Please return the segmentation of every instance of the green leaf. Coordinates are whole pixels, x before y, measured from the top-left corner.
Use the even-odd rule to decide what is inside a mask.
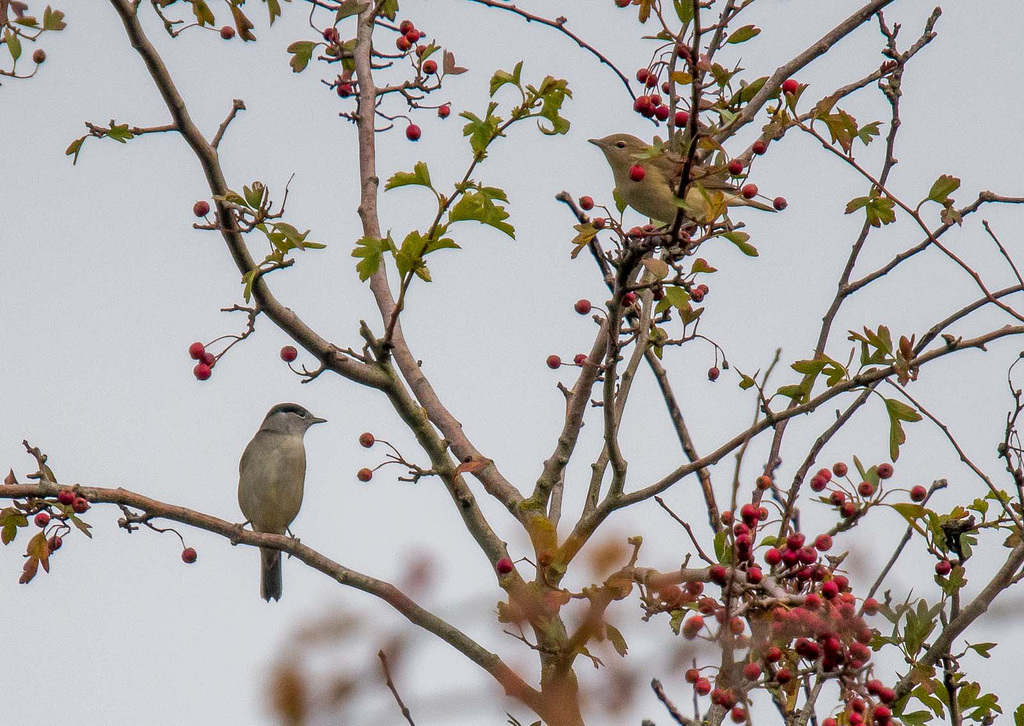
[[[38,22],[36,18],[32,16],[24,16],[14,19],[14,21],[16,24],[28,27],[35,28],[38,26]]]
[[[894,222],[896,218],[894,209],[896,204],[887,197],[878,196],[874,189],[871,196],[855,198],[848,203],[844,214],[850,214],[860,208],[865,208],[869,224],[873,227],[877,227]]]
[[[279,0],[264,0],[267,4],[269,15],[269,22],[271,27],[277,17],[281,16],[282,12],[280,7]]]
[[[513,226],[504,221],[510,217],[505,208],[493,203],[495,198],[504,200],[504,191],[481,187],[480,191],[466,193],[462,197],[449,212],[449,223],[461,221],[476,221],[491,226],[515,239],[515,231]],[[494,195],[488,190],[500,192],[501,196]]]
[[[399,6],[398,0],[384,0],[380,7],[379,14],[384,17],[392,21],[395,20]]]
[[[294,56],[289,60],[289,64],[295,74],[301,72],[308,66],[314,50],[318,43],[311,41],[297,41],[290,44],[286,50]]]
[[[605,628],[607,636],[618,654],[623,657],[625,657],[628,651],[628,646],[623,636],[620,631],[609,623],[605,623]]]
[[[371,5],[367,2],[359,2],[359,0],[343,0],[338,7],[335,19],[336,23],[350,16],[360,13]]]
[[[685,28],[690,23],[693,17],[693,4],[691,0],[673,0],[674,7],[678,18]]]
[[[817,114],[815,109],[816,117],[824,122],[830,133],[832,144],[838,143],[847,155],[851,152],[853,139],[858,136],[859,131],[856,119],[847,112],[841,109],[835,113],[827,114]]]
[[[537,115],[551,123],[550,128],[538,122],[538,127],[545,135],[555,135],[567,133],[571,124],[567,119],[560,115],[560,111],[565,99],[572,96],[567,80],[546,76],[537,92],[542,101],[542,106],[540,111]]]
[[[43,26],[44,30],[53,31],[60,31],[66,28],[66,24],[64,21],[65,14],[59,10],[54,10],[48,5],[43,12]]]
[[[82,145],[87,137],[83,136],[71,142],[65,151],[65,155],[73,155],[73,165],[76,164]]]
[[[961,181],[960,179],[950,175],[941,175],[933,184],[928,194],[928,199],[937,202],[941,204],[945,204],[950,194],[960,187]]]
[[[90,530],[92,526],[74,514],[69,514],[68,516],[71,522],[84,534],[90,538],[92,537]]]
[[[734,244],[744,254],[751,257],[758,257],[758,251],[754,246],[747,243],[751,235],[744,232],[734,230],[723,234],[722,236]]]
[[[1024,726],[1024,703],[1023,703],[1017,707],[1014,712],[1014,726]]]
[[[365,281],[379,269],[382,256],[385,252],[394,249],[394,243],[389,234],[386,239],[365,236],[356,241],[356,247],[352,253],[352,257],[363,258],[355,265],[361,281]]]
[[[4,39],[8,49],[14,61],[16,62],[22,54],[22,46],[18,35],[7,28],[5,30]]]
[[[657,258],[646,258],[642,260],[643,266],[655,277],[660,280],[664,280],[668,276],[670,269],[666,262]]]
[[[901,421],[915,422],[922,420],[922,416],[911,406],[895,399],[883,399],[890,419],[890,457],[894,462],[898,459],[899,447],[906,441],[906,435],[902,427]]]
[[[622,197],[617,190],[613,188],[612,194],[615,206],[620,215],[623,213],[627,206],[626,201]]]
[[[670,612],[670,627],[675,635],[679,635],[682,623],[687,614],[687,610],[677,609]],[[1020,708],[1024,709],[1024,705]]]
[[[213,13],[210,9],[205,0],[192,0],[192,9],[197,21],[200,26],[213,25],[215,22],[215,17]]]
[[[714,540],[714,547],[715,557],[718,562],[722,562],[724,561],[727,548],[727,529],[723,528],[716,533]]]
[[[490,81],[489,94],[492,98],[498,90],[503,86],[507,84],[512,84],[521,88],[521,74],[523,61],[519,61],[516,65],[511,73],[499,70],[492,77]]]
[[[112,122],[109,128],[104,134],[107,138],[110,138],[123,144],[134,138],[134,134],[129,129],[127,124],[117,125]]]
[[[732,44],[737,44],[742,43],[760,34],[761,30],[753,25],[746,25],[733,32],[728,38],[727,43]]]
[[[748,103],[761,89],[768,80],[768,76],[764,76],[754,80],[748,84],[744,85],[734,99],[738,99],[742,103]]]
[[[499,116],[494,115],[493,111],[497,108],[497,103],[493,102],[488,105],[486,116],[482,119],[467,110],[459,114],[469,122],[463,127],[463,135],[470,138],[471,147],[478,159],[482,160],[486,155],[485,151],[488,145],[497,137],[504,134],[499,130],[502,120]]]
[[[861,140],[864,145],[868,145],[871,142],[872,138],[880,135],[880,122],[876,121],[862,126],[857,133],[857,137]]]
[[[412,185],[418,185],[433,189],[427,165],[425,162],[419,161],[415,164],[412,172],[398,172],[388,179],[385,185],[385,191],[403,186]]]
[[[981,656],[986,659],[991,657],[990,651],[999,644],[992,642],[985,642],[987,643],[969,644],[967,649],[973,650]]]

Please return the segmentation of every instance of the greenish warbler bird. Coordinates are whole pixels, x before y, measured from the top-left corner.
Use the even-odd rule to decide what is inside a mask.
[[[651,146],[634,136],[622,132],[599,139],[588,140],[600,148],[613,172],[616,192],[630,207],[653,220],[667,224],[673,222],[681,206],[687,218],[704,225],[724,214],[730,206],[746,206],[765,211],[776,212],[772,207],[753,199],[745,198],[740,189],[729,180],[728,171],[723,167],[692,166],[690,173],[691,182],[686,191],[685,201],[676,196],[681,179],[684,161],[666,152],[652,155]],[[644,172],[639,182],[631,178],[631,167],[642,166]]]
[[[256,532],[284,534],[297,515],[302,504],[306,463],[304,436],[308,428],[326,420],[312,415],[307,409],[295,403],[281,403],[272,407],[265,417],[259,429],[244,451],[239,466],[238,502],[243,513]],[[279,600],[282,593],[282,559],[280,550],[261,548],[261,576],[260,595],[266,600]]]

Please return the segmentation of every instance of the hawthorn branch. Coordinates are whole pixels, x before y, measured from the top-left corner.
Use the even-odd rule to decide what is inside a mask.
[[[345,586],[365,592],[384,601],[415,625],[433,634],[459,651],[495,678],[507,695],[519,699],[542,716],[548,711],[540,693],[525,682],[495,654],[488,651],[460,630],[423,608],[391,583],[361,573],[346,567],[290,536],[256,532],[243,529],[238,525],[198,511],[156,500],[126,489],[74,486],[75,493],[93,503],[108,503],[140,510],[150,517],[157,517],[181,523],[221,536],[235,544],[280,550]],[[11,499],[54,497],[66,486],[50,482],[0,486],[0,498]]]
[[[220,125],[210,145],[215,149],[217,149],[228,127],[236,115],[239,110],[247,110],[244,101],[240,99],[234,99],[232,103],[232,107],[224,121]]]

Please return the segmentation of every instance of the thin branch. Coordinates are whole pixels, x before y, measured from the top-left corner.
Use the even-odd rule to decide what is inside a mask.
[[[410,726],[415,726],[411,713],[403,701],[393,681],[384,650],[382,648],[378,653],[386,683],[401,711],[404,717]]]
[[[232,107],[224,121],[220,125],[210,145],[215,149],[217,149],[229,125],[236,115],[239,110],[247,110],[244,101],[240,99],[234,99],[232,103]]]

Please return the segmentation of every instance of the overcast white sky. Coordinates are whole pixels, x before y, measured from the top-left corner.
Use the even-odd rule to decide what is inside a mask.
[[[306,505],[292,528],[304,542],[352,568],[396,582],[424,554],[435,562],[436,581],[419,599],[535,678],[533,654],[495,627],[492,611],[502,592],[438,483],[401,484],[393,467],[362,486],[353,472],[378,460],[355,440],[366,429],[417,457],[414,443],[381,396],[329,375],[303,387],[276,355],[285,338],[263,319],[201,385],[192,378],[188,343],[242,331],[244,318],[217,311],[242,300],[237,272],[218,236],[192,230],[191,204],[208,195],[198,164],[176,136],[150,136],[123,145],[90,139],[74,168],[62,152],[89,122],[166,123],[165,109],[108,2],[63,2],[69,29],[44,39],[49,59],[35,80],[0,86],[3,191],[0,213],[0,468],[31,472],[21,439],[43,448],[62,482],[124,487],[237,521],[237,460],[270,405],[295,400],[331,422],[309,433]],[[283,601],[269,606],[258,598],[257,553],[200,532],[184,531],[200,561],[184,566],[174,536],[120,531],[114,508],[96,507],[87,515],[96,537],[68,536],[49,573],[17,586],[25,535],[0,553],[1,689],[5,724],[41,724],[60,699],[76,724],[268,724],[264,695],[270,665],[286,651],[294,631],[318,617],[359,617],[359,646],[326,648],[315,659],[319,671],[365,672],[366,692],[341,719],[346,723],[398,724],[401,718],[377,675],[376,648],[404,622],[384,605],[287,560]],[[456,111],[485,109],[488,76],[525,58],[524,78],[565,77],[575,94],[564,110],[573,125],[568,137],[545,137],[527,125],[514,129],[479,169],[478,179],[508,190],[517,240],[471,225],[459,231],[460,252],[440,252],[430,264],[435,283],[415,285],[403,325],[427,375],[478,446],[522,489],[531,487],[558,434],[563,404],[555,383],[572,375],[543,366],[549,352],[568,359],[590,345],[594,326],[571,311],[577,297],[604,301],[604,288],[590,259],[569,260],[572,218],[552,197],[561,189],[610,201],[611,174],[587,138],[622,130],[650,136],[615,76],[563,36],[469,2],[402,2],[402,11],[470,68],[443,92]],[[196,120],[212,134],[236,97],[247,102],[220,149],[233,188],[260,178],[277,194],[294,173],[287,218],[329,246],[270,279],[279,298],[337,345],[358,346],[357,321],[380,324],[349,254],[358,229],[354,127],[336,115],[345,106],[318,82],[333,75],[321,65],[293,75],[284,47],[308,36],[306,4],[292,3],[269,31],[259,2],[249,2],[260,42],[246,45],[195,30],[170,43],[145,3],[141,12]],[[861,218],[841,214],[845,203],[868,187],[815,144],[792,133],[759,162],[755,180],[767,196],[786,195],[791,205],[783,215],[744,215],[762,257],[751,261],[725,245],[702,252],[717,267],[703,328],[744,372],[765,368],[777,346],[789,362],[807,354]],[[918,200],[942,172],[963,177],[958,203],[970,202],[981,189],[1024,195],[1019,2],[995,1],[944,6],[938,37],[907,72],[894,190]],[[1008,402],[1003,373],[1021,345],[1008,340],[930,368],[913,391],[952,427],[972,456],[1000,476],[995,452]],[[529,724],[526,708],[506,702],[490,680],[446,645],[417,634],[415,657],[395,674],[418,724],[502,724],[506,707]],[[926,255],[845,310],[837,329],[885,323],[898,333],[918,332],[975,296],[968,277],[935,255]],[[747,12],[763,35],[721,56],[767,75],[860,4],[762,0]],[[710,348],[693,345],[666,358],[701,451],[745,427],[753,407],[730,373],[713,385],[703,375],[714,359]],[[669,721],[645,685],[657,675],[682,704],[690,692],[666,663],[678,649],[664,617],[642,625],[634,597],[613,611],[630,642],[641,702],[614,718],[596,704],[592,725]],[[633,17],[608,1],[522,2],[526,8],[560,15],[631,75],[650,55]],[[460,179],[469,158],[459,119],[438,120],[428,112],[417,117],[424,137],[414,146],[399,131],[381,136],[379,168],[384,177],[424,159],[441,185]],[[632,487],[650,482],[680,461],[679,451],[649,377],[642,374],[624,430]],[[982,491],[927,423],[913,425],[893,483],[904,487],[948,476],[953,486],[935,502],[941,510]],[[815,99],[877,67],[882,38],[870,23],[798,77]],[[681,532],[653,503],[608,521],[609,535],[644,534],[644,564],[671,569],[690,549]],[[1001,287],[1011,281],[979,224],[984,216],[1018,253],[1020,209],[989,207],[946,240]],[[819,460],[883,461],[887,450],[887,424],[880,405],[867,407]],[[1022,636],[999,621],[970,633],[970,641],[1000,640],[991,663],[968,663],[1007,699],[1018,698],[1008,664]],[[880,513],[849,559],[855,582],[863,588],[904,529],[894,513]],[[382,227],[399,234],[428,222],[430,197],[413,188],[382,195]],[[564,528],[572,521],[599,445],[598,425],[589,425],[568,476]],[[909,224],[872,234],[861,270],[869,270],[919,239]],[[938,597],[919,544],[891,584],[897,594]],[[781,478],[790,476],[808,442],[825,426],[832,409],[794,424]],[[932,3],[898,0],[887,16],[905,24],[904,46],[917,37]],[[667,497],[709,539],[697,489],[687,480]],[[488,502],[484,509],[518,558],[531,552],[506,512]],[[875,90],[844,105],[862,122],[886,116]],[[832,514],[812,505],[804,510],[809,532],[828,526]],[[999,546],[990,541],[991,560],[978,563],[972,589],[997,562]],[[768,440],[757,440],[746,461],[751,481]],[[979,333],[999,320],[989,313],[956,332]],[[731,458],[714,472],[724,498],[732,468]],[[994,615],[1021,607],[1020,593],[1007,594]],[[845,360],[847,345],[838,334],[830,353]],[[595,652],[616,668],[618,655],[600,645]],[[586,686],[603,682],[582,666]],[[582,571],[566,586],[587,584]],[[785,369],[775,383],[794,382]]]

